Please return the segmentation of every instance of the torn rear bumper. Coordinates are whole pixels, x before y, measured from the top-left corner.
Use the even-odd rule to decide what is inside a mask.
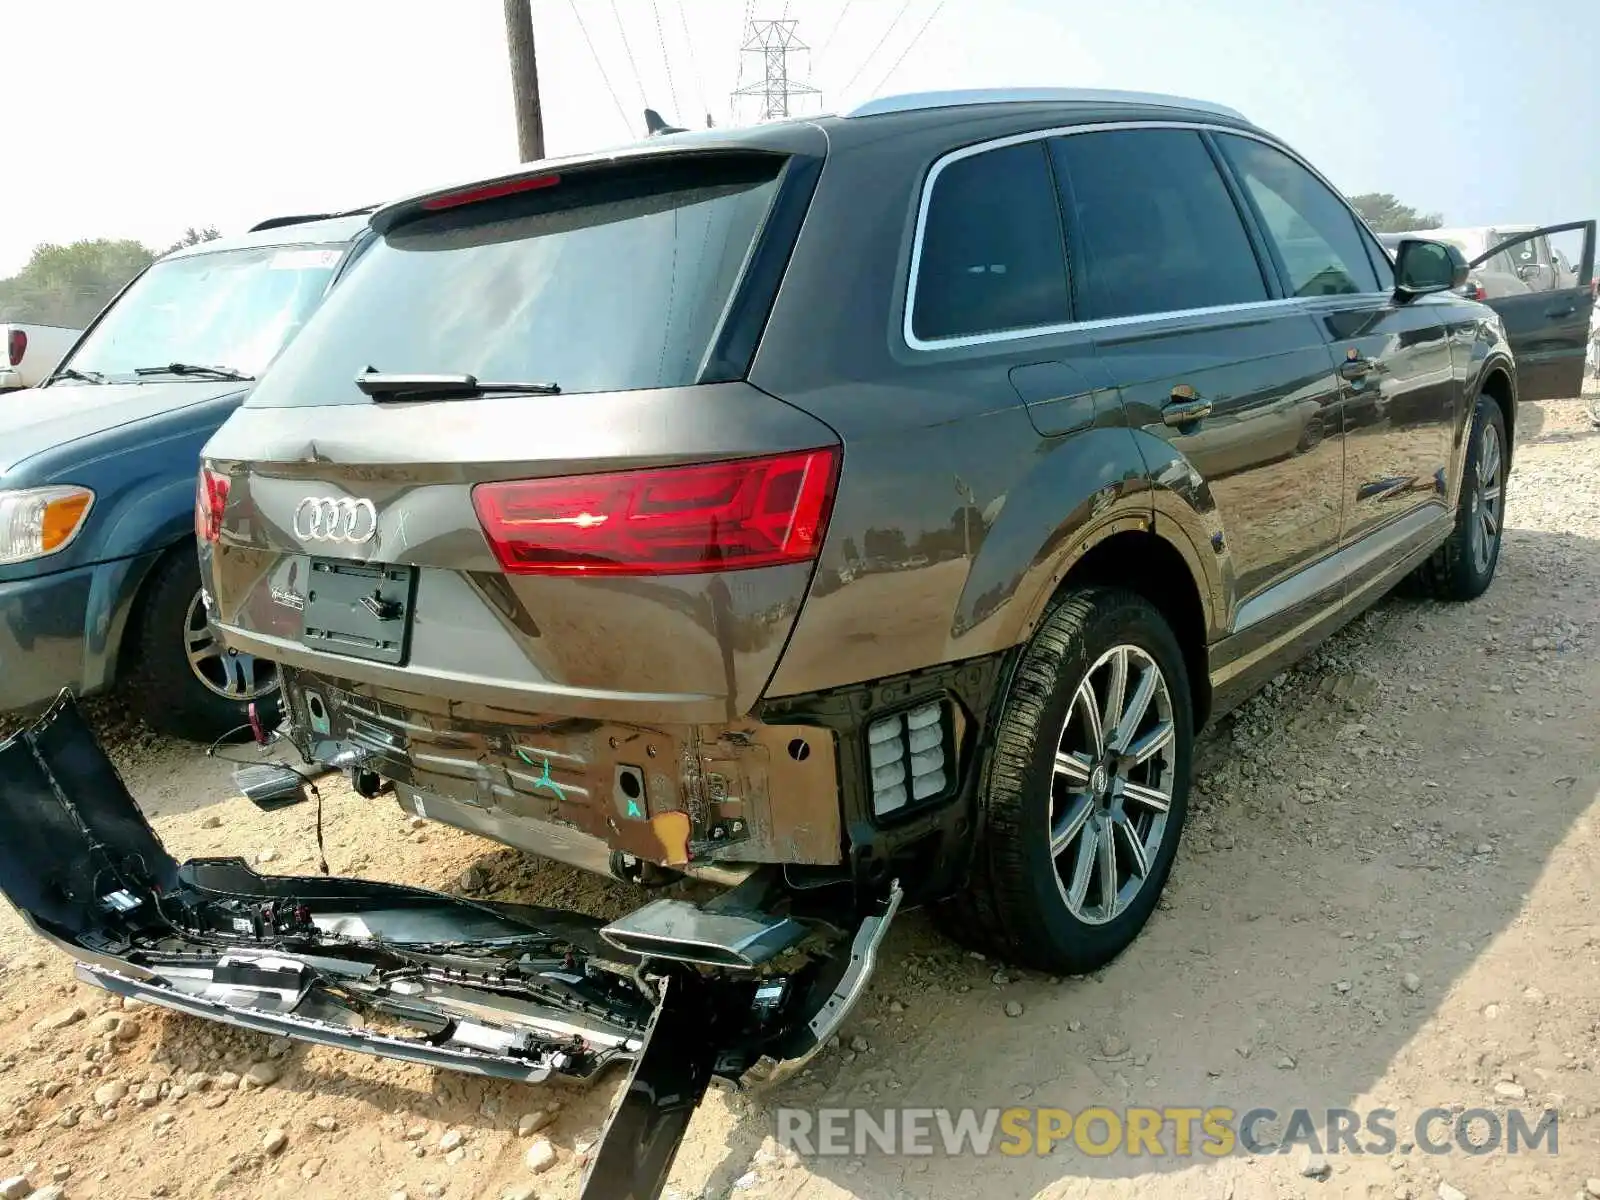
[[[70,700],[64,696],[41,720],[0,747],[0,887],[35,931],[77,958],[79,978],[108,990],[202,1018],[312,1043],[511,1080],[589,1083],[620,1063],[631,1067],[629,1086],[597,1149],[583,1194],[607,1199],[658,1196],[693,1111],[715,1076],[737,1085],[781,1079],[809,1059],[840,1025],[863,990],[899,898],[898,887],[869,911],[819,908],[813,898],[786,895],[773,879],[755,879],[702,908],[661,900],[612,925],[560,909],[470,900],[417,888],[349,878],[259,875],[239,859],[172,860]]]

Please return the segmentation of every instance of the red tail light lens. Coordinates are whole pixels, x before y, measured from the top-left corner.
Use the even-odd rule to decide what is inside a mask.
[[[230,488],[230,479],[203,465],[200,473],[197,488],[195,518],[196,535],[202,542],[215,543],[220,536],[224,512]]]
[[[26,352],[28,343],[28,337],[25,331],[18,329],[8,330],[7,349],[9,364],[13,368],[19,365]]]
[[[713,572],[812,561],[820,549],[830,515],[839,462],[838,449],[828,449],[702,465],[478,485],[472,494],[479,521],[503,570],[511,574],[651,575]]]

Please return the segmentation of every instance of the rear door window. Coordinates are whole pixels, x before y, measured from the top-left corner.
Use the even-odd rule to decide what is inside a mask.
[[[1000,148],[949,161],[938,171],[929,194],[916,267],[911,326],[914,341],[931,342],[1060,325],[1071,318],[1060,214],[1043,141]]]
[[[1290,293],[1302,297],[1376,292],[1381,290],[1376,272],[1363,246],[1356,219],[1343,201],[1306,168],[1281,151],[1254,139],[1220,134],[1218,140],[1258,213],[1280,259]]]
[[[778,187],[782,156],[753,154],[664,160],[553,177],[551,185],[408,219],[377,239],[352,265],[324,308],[248,400],[255,408],[368,402],[353,383],[364,372],[474,375],[483,381],[554,382],[567,394],[686,386],[697,381]]]
[[[1187,130],[1153,129],[1076,134],[1054,140],[1052,147],[1068,210],[1080,318],[1104,319],[1260,302],[1269,298],[1265,280],[1236,205],[1199,133]]]

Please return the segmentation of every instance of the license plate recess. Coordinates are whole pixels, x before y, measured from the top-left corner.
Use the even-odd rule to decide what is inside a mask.
[[[417,572],[414,566],[383,565],[312,557],[306,563],[306,592],[301,641],[309,647],[350,657],[396,665],[405,664],[409,650]]]

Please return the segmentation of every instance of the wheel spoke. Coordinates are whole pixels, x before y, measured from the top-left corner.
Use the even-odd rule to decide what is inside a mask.
[[[1501,494],[1501,488],[1497,483],[1485,487],[1481,493],[1481,500],[1485,505],[1494,503],[1498,501]]]
[[[1149,862],[1143,841],[1126,813],[1117,813],[1114,828],[1122,832],[1134,870],[1141,880],[1147,878],[1149,874]]]
[[[1063,781],[1073,790],[1078,791],[1087,787],[1093,767],[1091,760],[1084,753],[1059,751],[1055,754],[1055,760],[1053,773],[1055,778]]]
[[[1098,860],[1103,913],[1108,919],[1116,914],[1118,889],[1115,839],[1112,827],[1107,826],[1103,828],[1098,847]]]
[[[1059,857],[1069,846],[1082,830],[1095,808],[1093,799],[1087,795],[1079,795],[1073,797],[1064,815],[1054,826],[1051,836],[1051,857]]]
[[[1089,680],[1085,679],[1075,695],[1074,704],[1082,712],[1089,743],[1089,753],[1097,759],[1104,751],[1105,747],[1103,729],[1098,702]]]
[[[1173,741],[1175,730],[1173,722],[1169,720],[1161,722],[1136,742],[1127,748],[1126,755],[1133,759],[1134,765],[1142,765],[1168,747]]]
[[[1100,838],[1099,828],[1091,822],[1084,827],[1073,869],[1068,894],[1069,907],[1075,912],[1081,912],[1097,859],[1097,849]]]
[[[1486,535],[1491,538],[1497,534],[1499,529],[1499,523],[1497,517],[1492,508],[1484,504],[1480,509],[1481,519],[1484,525]]]
[[[240,654],[233,659],[241,693],[247,696],[256,690],[256,661],[253,655],[245,654]]]
[[[1486,482],[1498,479],[1501,456],[1499,440],[1492,427],[1485,430],[1483,445],[1483,452],[1480,459],[1481,466],[1480,477]]]
[[[220,654],[220,648],[214,635],[208,627],[200,630],[191,630],[186,637],[188,656],[193,663],[214,657]]]
[[[1111,741],[1111,747],[1120,751],[1126,747],[1144,719],[1160,683],[1159,672],[1153,665],[1142,671],[1132,696],[1128,699]]]
[[[1149,785],[1125,781],[1122,786],[1122,793],[1125,801],[1132,801],[1144,808],[1163,813],[1170,811],[1171,799],[1167,793]]]
[[[1105,737],[1114,737],[1120,726],[1123,716],[1128,680],[1128,649],[1124,646],[1117,646],[1112,653],[1109,662],[1109,674],[1106,689],[1106,699],[1101,725]]]

